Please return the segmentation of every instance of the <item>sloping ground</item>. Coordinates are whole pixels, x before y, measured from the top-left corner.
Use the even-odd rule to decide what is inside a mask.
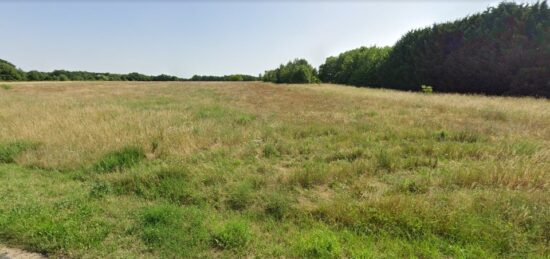
[[[0,233],[0,243],[56,257],[127,258],[160,257],[338,257],[383,258],[408,257],[436,258],[445,257],[550,257],[550,101],[541,99],[425,94],[325,85],[276,85],[260,83],[207,83],[41,82],[11,84],[11,89],[0,89]]]

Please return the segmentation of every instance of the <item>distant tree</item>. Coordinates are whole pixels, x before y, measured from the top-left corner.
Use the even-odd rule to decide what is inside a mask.
[[[174,76],[164,75],[166,74],[160,74],[162,75],[154,76],[152,77],[152,81],[175,81],[179,80],[179,78]]]
[[[25,74],[14,66],[14,65],[4,60],[0,60],[0,81],[15,81],[24,80],[25,78]]]
[[[382,80],[379,74],[379,68],[386,59],[391,50],[391,47],[363,47],[345,52],[336,57],[330,57],[326,59],[325,63],[320,66],[319,73],[320,79],[324,82],[362,86],[380,86]]]
[[[188,80],[193,81],[254,81],[258,80],[258,78],[250,75],[236,74],[232,74],[234,75],[217,76],[199,75],[194,75]]]
[[[33,70],[34,71],[31,71],[27,72],[27,80],[32,81],[41,81],[46,80],[48,76],[47,73],[45,73]]]
[[[265,71],[262,80],[267,82],[280,83],[296,83],[300,84],[311,83],[316,83],[320,82],[317,71],[304,59],[296,59],[289,62],[285,65],[280,65],[277,69]]]

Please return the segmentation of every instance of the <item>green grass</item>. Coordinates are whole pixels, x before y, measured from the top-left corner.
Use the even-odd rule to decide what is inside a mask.
[[[0,88],[2,88],[4,90],[11,90],[13,87],[11,85],[5,84],[0,84]]]
[[[108,172],[119,171],[133,166],[141,160],[145,158],[145,154],[141,148],[128,146],[120,150],[111,152],[103,156],[93,167],[94,171],[101,172]]]
[[[278,86],[260,83],[103,83],[44,83],[39,86],[19,84],[0,98],[0,159],[0,244],[43,253],[54,258],[240,258],[245,257],[276,258],[545,258],[550,256],[550,105],[549,100],[412,93],[325,85],[311,86]]]
[[[15,163],[18,155],[27,150],[33,149],[37,147],[38,145],[37,143],[26,141],[13,141],[15,142],[0,143],[0,163]]]

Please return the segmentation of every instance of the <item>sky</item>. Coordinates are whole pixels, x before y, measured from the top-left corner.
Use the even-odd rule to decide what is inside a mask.
[[[410,0],[387,1],[287,0],[196,1],[188,0],[135,1],[129,0],[100,1],[36,0],[0,0],[0,59],[7,60],[24,70],[51,71],[57,69],[120,73],[138,72],[151,75],[166,74],[189,77],[195,74],[206,75],[221,75],[238,73],[256,75],[295,58],[304,58],[317,67],[329,56],[362,46],[376,45],[381,46],[392,45],[405,33],[410,30],[461,18],[470,14],[484,11],[487,7],[497,5],[499,1],[491,0],[441,1],[433,0],[414,1]]]

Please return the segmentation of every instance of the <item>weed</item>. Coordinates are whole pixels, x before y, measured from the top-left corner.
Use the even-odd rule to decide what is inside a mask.
[[[5,90],[11,90],[13,87],[11,85],[5,84],[0,84],[0,88],[4,89]]]

